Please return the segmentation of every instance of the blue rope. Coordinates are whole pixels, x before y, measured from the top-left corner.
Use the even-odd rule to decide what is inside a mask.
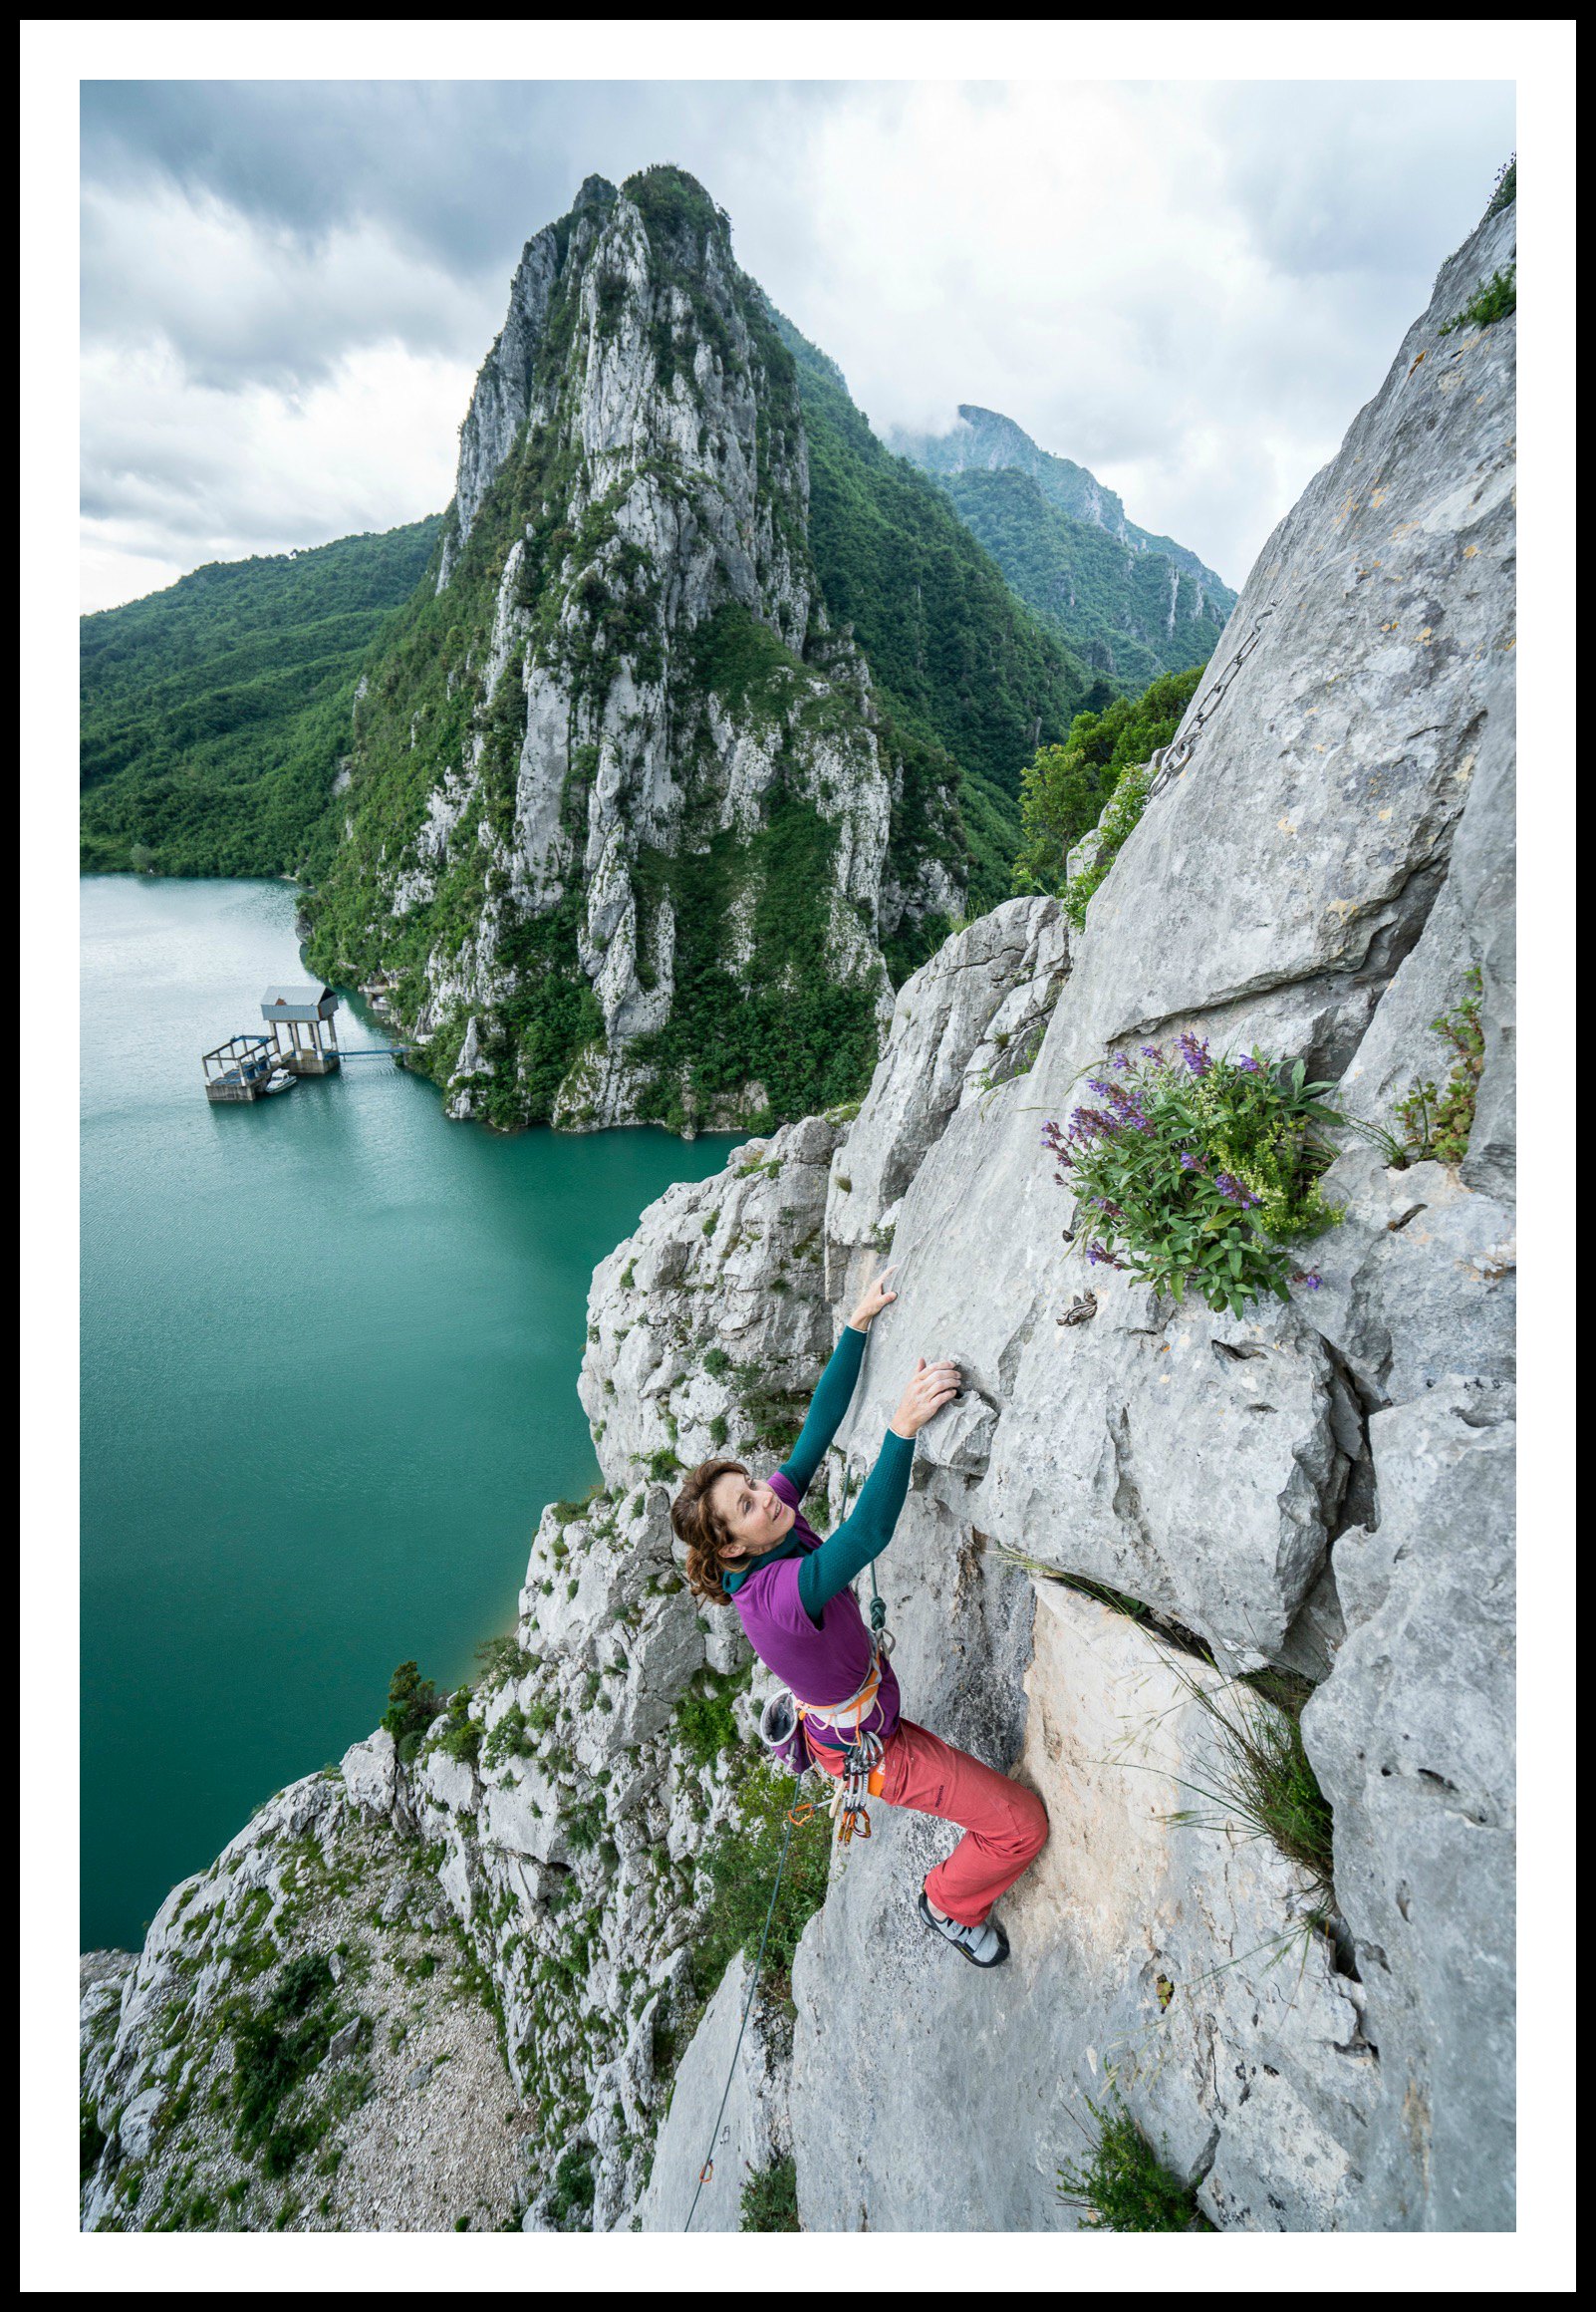
[[[711,2135],[708,2156],[700,2168],[697,2184],[683,2230],[689,2230],[703,2186],[712,2171],[714,2146],[717,2140],[746,2026],[756,1991],[794,1826],[791,1807],[789,1807],[785,1833],[772,1892],[730,2066]],[[794,1782],[793,1799],[795,1804],[804,1778],[801,1772]]]

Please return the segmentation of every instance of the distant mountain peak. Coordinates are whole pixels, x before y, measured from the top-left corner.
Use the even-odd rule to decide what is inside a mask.
[[[1234,601],[1233,591],[1191,550],[1171,538],[1150,532],[1128,519],[1122,498],[1081,464],[1040,446],[1015,421],[1003,414],[972,404],[959,404],[957,425],[943,434],[919,434],[893,428],[888,437],[891,448],[939,478],[968,471],[1014,469],[1031,476],[1048,502],[1072,518],[1102,529],[1135,552],[1160,552],[1201,585],[1209,597]]]

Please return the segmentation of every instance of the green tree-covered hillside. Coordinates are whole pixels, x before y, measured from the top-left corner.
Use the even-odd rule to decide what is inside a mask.
[[[1028,613],[990,552],[950,510],[942,491],[907,459],[885,447],[851,398],[840,370],[780,316],[780,333],[797,360],[810,459],[810,544],[832,617],[852,623],[885,706],[900,731],[952,756],[961,770],[960,801],[971,853],[969,911],[980,913],[1009,895],[1009,866],[1018,843],[1018,776],[1038,743],[1062,737],[1076,712],[1091,702],[1092,676],[1070,645]]]
[[[328,807],[339,759],[349,744],[351,702],[362,662],[418,580],[436,543],[441,519],[430,517],[386,533],[356,535],[297,553],[203,566],[162,591],[81,620],[82,862],[89,871],[148,867],[167,874],[269,874],[311,871],[332,840]]]
[[[1138,692],[1161,675],[1210,658],[1236,599],[1226,590],[1216,594],[1162,552],[1134,551],[1105,529],[1067,514],[1049,502],[1036,480],[1015,468],[965,471],[943,477],[941,484],[957,513],[996,562],[1010,586],[1055,633],[1118,688]]]

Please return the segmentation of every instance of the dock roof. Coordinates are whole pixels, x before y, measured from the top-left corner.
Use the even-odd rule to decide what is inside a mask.
[[[337,998],[332,988],[310,984],[269,986],[261,1002],[261,1014],[266,1019],[308,1019],[330,1017],[337,1009]]]

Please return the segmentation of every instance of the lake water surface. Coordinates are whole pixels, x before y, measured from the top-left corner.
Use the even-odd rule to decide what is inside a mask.
[[[501,1136],[444,1119],[436,1089],[378,1058],[246,1107],[211,1107],[203,1096],[200,1052],[258,1021],[267,985],[302,980],[287,884],[112,877],[82,883],[83,987],[83,1817],[82,1947],[133,1946],[171,1883],[205,1865],[262,1800],[373,1729],[395,1664],[411,1656],[442,1686],[470,1672],[477,1642],[512,1625],[531,1533],[544,1502],[583,1491],[599,1474],[576,1393],[590,1273],[668,1184],[719,1170],[736,1137],[710,1134],[689,1145],[657,1130]],[[338,1024],[346,1045],[385,1041],[366,1009],[346,996]]]

